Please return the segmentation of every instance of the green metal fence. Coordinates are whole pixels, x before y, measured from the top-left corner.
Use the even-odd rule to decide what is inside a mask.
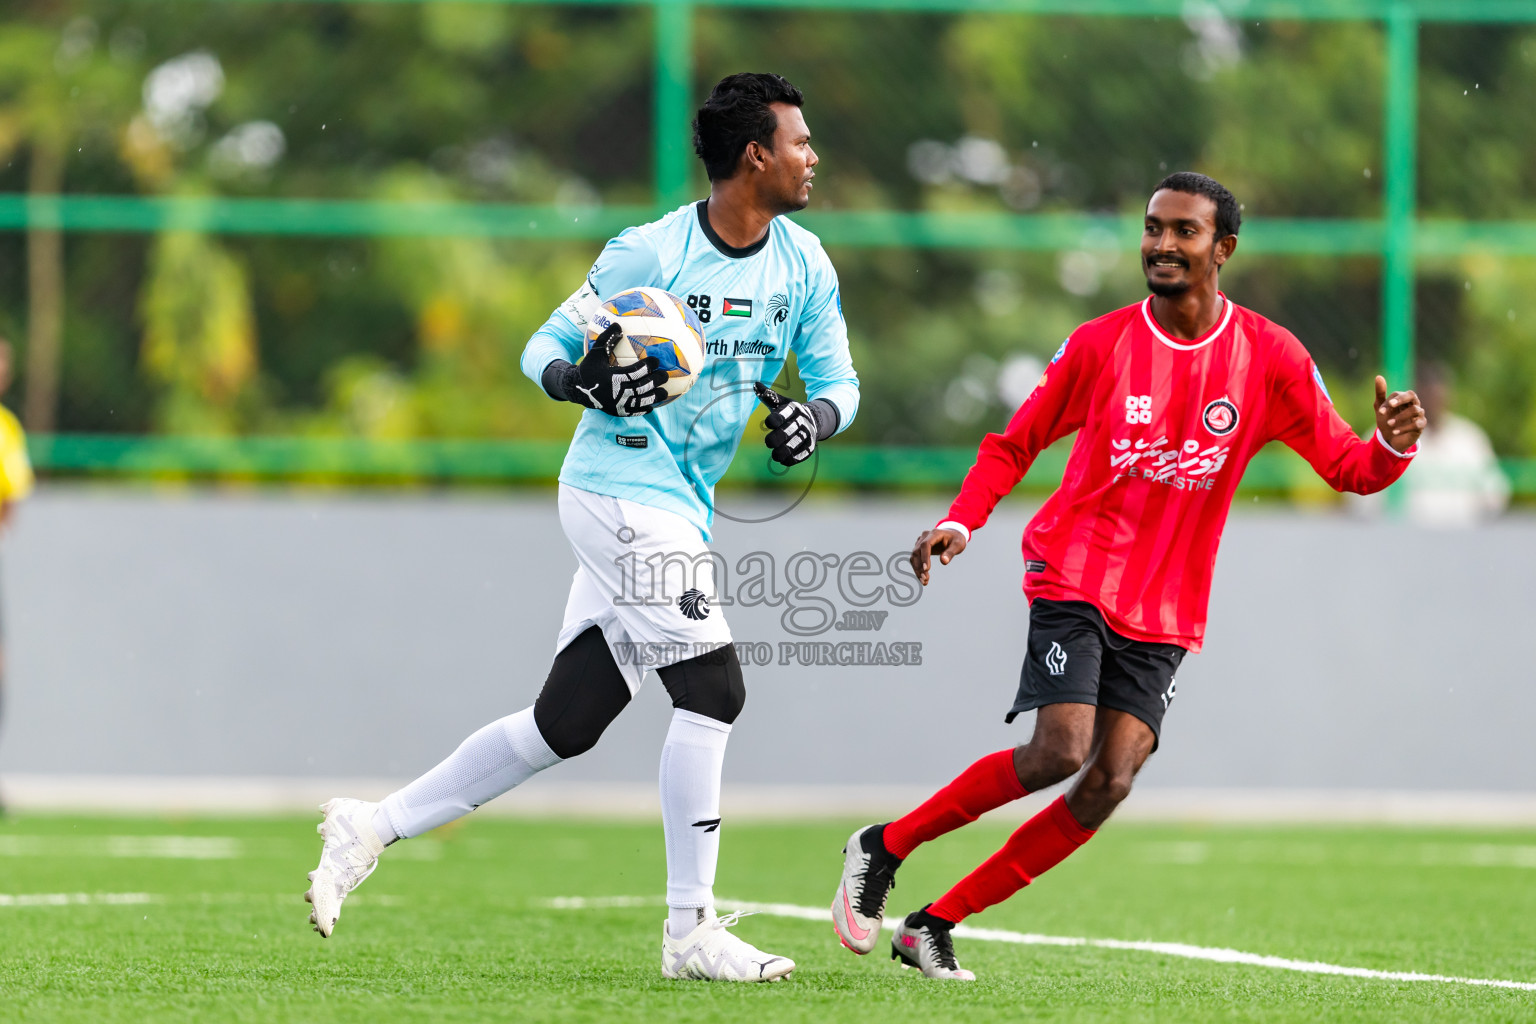
[[[177,228],[238,235],[347,236],[476,236],[541,242],[603,239],[685,202],[696,186],[688,129],[701,84],[696,59],[697,20],[710,9],[757,9],[769,11],[968,12],[1138,19],[1180,17],[1192,9],[1185,0],[601,0],[602,5],[648,7],[653,13],[652,201],[651,205],[566,207],[473,203],[405,203],[313,199],[0,195],[0,230],[52,225],[68,232],[156,232]],[[1213,0],[1203,8],[1228,17],[1314,21],[1370,21],[1380,24],[1386,52],[1381,146],[1384,159],[1381,215],[1371,219],[1261,218],[1243,229],[1244,252],[1369,257],[1381,260],[1381,366],[1393,384],[1413,380],[1415,279],[1420,258],[1466,255],[1536,256],[1536,221],[1458,220],[1422,217],[1417,208],[1419,37],[1425,23],[1536,23],[1536,3],[1529,0]],[[252,475],[426,476],[439,478],[544,479],[552,475],[558,447],[544,442],[340,442],[276,438],[200,441],[63,434],[33,439],[36,461],[45,470]],[[988,213],[851,210],[808,212],[797,218],[831,246],[1047,251],[1126,244],[1140,224],[1134,216],[1051,213]],[[835,455],[829,447],[821,478],[861,485],[951,482],[968,462],[970,451],[851,449]],[[1292,477],[1284,458],[1257,462],[1249,481],[1262,487],[1280,486]],[[1520,492],[1532,493],[1536,470],[1515,460],[1505,465]],[[264,0],[181,0],[187,3],[258,3]],[[434,0],[370,0],[375,3],[429,3]]]

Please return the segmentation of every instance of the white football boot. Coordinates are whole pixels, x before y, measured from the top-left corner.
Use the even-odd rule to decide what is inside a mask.
[[[873,950],[878,940],[888,895],[894,884],[894,873],[903,861],[886,850],[883,841],[884,825],[871,825],[854,832],[844,847],[845,867],[831,909],[834,928],[842,945],[859,955],[865,955]]]
[[[900,961],[902,968],[918,968],[926,978],[944,980],[973,981],[977,978],[973,972],[959,967],[954,951],[951,933],[953,925],[927,913],[926,907],[907,917],[895,930],[892,941],[892,959]]]
[[[756,982],[775,981],[787,976],[796,966],[789,958],[765,953],[726,930],[749,912],[738,911],[723,917],[709,916],[682,939],[673,939],[667,921],[663,927],[662,972],[665,978],[719,981]]]
[[[326,817],[316,828],[324,841],[319,866],[307,875],[312,885],[305,895],[306,901],[314,905],[309,920],[323,937],[329,937],[338,921],[342,903],[348,894],[372,873],[384,848],[372,825],[372,817],[379,804],[348,798],[334,798],[319,807]]]

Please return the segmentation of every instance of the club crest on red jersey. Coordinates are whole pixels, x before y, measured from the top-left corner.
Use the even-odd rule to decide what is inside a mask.
[[[1205,427],[1212,435],[1220,437],[1231,434],[1237,427],[1239,420],[1239,411],[1235,404],[1227,398],[1219,398],[1208,403],[1203,412],[1202,421]]]

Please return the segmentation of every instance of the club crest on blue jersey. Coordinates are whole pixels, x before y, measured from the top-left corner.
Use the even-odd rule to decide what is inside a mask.
[[[783,324],[787,319],[789,312],[789,303],[788,296],[782,292],[777,292],[772,295],[767,306],[767,318],[769,323],[773,325]]]
[[[1235,404],[1224,397],[1212,401],[1206,405],[1202,415],[1202,421],[1206,429],[1214,436],[1222,437],[1231,434],[1237,427],[1239,420],[1239,411]]]

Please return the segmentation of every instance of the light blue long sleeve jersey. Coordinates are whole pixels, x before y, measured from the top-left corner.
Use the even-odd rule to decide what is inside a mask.
[[[783,217],[772,220],[766,238],[747,248],[731,248],[710,228],[704,201],[681,208],[652,223],[627,229],[606,245],[582,286],[553,313],[525,347],[520,368],[536,383],[553,360],[580,361],[589,317],[602,300],[631,287],[654,286],[673,293],[697,310],[705,332],[705,368],[689,393],[642,416],[614,417],[597,410],[584,411],[558,478],[569,486],[661,508],[684,516],[709,538],[715,485],[728,467],[758,401],[753,390],[754,381],[772,385],[792,350],[809,400],[828,399],[839,412],[839,432],[853,422],[859,405],[858,380],[851,361],[835,271],[816,236]]]

